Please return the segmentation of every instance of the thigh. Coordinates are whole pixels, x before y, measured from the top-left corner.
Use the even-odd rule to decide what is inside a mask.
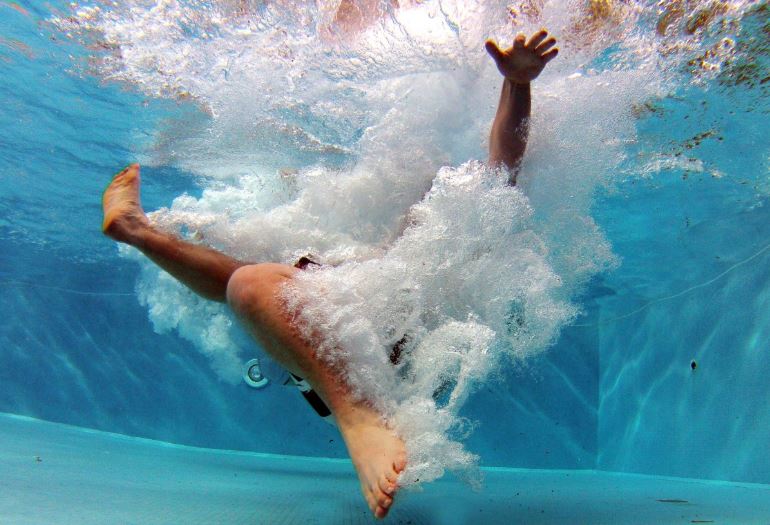
[[[292,322],[292,315],[288,312],[283,298],[282,289],[299,269],[286,265],[265,263],[241,267],[232,275],[227,288],[227,302],[244,326],[261,346],[289,371],[304,377],[307,357],[311,355],[312,351],[299,334]]]
[[[234,312],[241,317],[250,319],[256,316],[260,318],[274,314],[273,310],[277,308],[281,288],[298,270],[292,266],[274,263],[262,263],[239,267],[232,275],[227,283],[227,302]]]

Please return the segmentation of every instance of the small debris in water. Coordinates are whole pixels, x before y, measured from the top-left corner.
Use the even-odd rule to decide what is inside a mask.
[[[689,503],[689,501],[680,499],[658,499],[657,501],[662,503],[683,504]]]
[[[694,360],[692,360],[690,365],[692,370],[696,370],[697,366],[698,366],[696,361]]]
[[[43,461],[42,460],[40,456],[35,456],[35,462],[39,463]]]

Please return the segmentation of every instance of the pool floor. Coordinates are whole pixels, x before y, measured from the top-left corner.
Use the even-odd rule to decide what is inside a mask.
[[[354,471],[349,461],[280,456],[193,448],[62,425],[0,413],[0,524],[308,524],[352,524],[373,522],[362,501]],[[673,524],[677,523],[770,524],[770,486],[587,471],[564,471],[484,468],[484,489],[478,493],[451,477],[426,485],[422,491],[402,492],[385,523],[412,524]],[[259,436],[255,436],[255,448],[259,447]]]

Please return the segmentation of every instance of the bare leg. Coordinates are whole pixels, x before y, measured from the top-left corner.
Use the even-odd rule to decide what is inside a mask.
[[[209,248],[185,242],[173,236],[155,229],[151,227],[141,207],[139,196],[140,177],[138,164],[132,164],[115,176],[103,195],[104,221],[102,227],[104,233],[116,240],[136,247],[155,263],[195,292],[205,298],[220,302],[225,302],[227,283],[234,271],[245,264]]]
[[[103,226],[104,233],[116,240],[135,246],[161,267],[197,293],[212,300],[226,301],[251,333],[274,358],[288,370],[307,379],[332,411],[359,477],[362,492],[373,514],[380,519],[387,514],[397,489],[397,476],[406,467],[405,443],[390,430],[381,416],[368,403],[354,400],[339,372],[317,358],[314,348],[300,336],[283,302],[281,291],[298,270],[288,265],[270,263],[246,265],[211,249],[191,244],[152,228],[142,210],[139,198],[139,166],[131,165],[116,176],[105,192],[103,200],[105,216]]]
[[[397,476],[406,466],[405,444],[389,428],[381,416],[368,403],[354,400],[342,379],[341,371],[333,369],[327,362],[318,359],[313,345],[300,336],[282,299],[282,288],[287,285],[298,270],[289,266],[273,264],[261,264],[242,267],[233,274],[227,289],[228,303],[252,333],[284,367],[308,380],[333,413],[359,477],[362,492],[373,514],[380,519],[386,515],[392,503],[397,487]]]

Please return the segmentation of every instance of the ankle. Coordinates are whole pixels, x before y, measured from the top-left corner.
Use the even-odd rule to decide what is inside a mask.
[[[335,412],[335,418],[343,431],[353,431],[358,428],[374,425],[381,426],[384,422],[382,415],[367,403],[362,401],[357,403],[352,404],[340,409]]]
[[[104,231],[105,235],[117,241],[134,247],[140,249],[147,244],[149,238],[154,232],[152,228],[149,224],[142,221],[136,221],[129,217],[122,217],[113,221]]]
[[[164,241],[166,236],[160,233],[147,223],[142,223],[134,225],[127,232],[127,239],[126,243],[142,251],[147,246],[153,244],[153,241],[162,236]]]

